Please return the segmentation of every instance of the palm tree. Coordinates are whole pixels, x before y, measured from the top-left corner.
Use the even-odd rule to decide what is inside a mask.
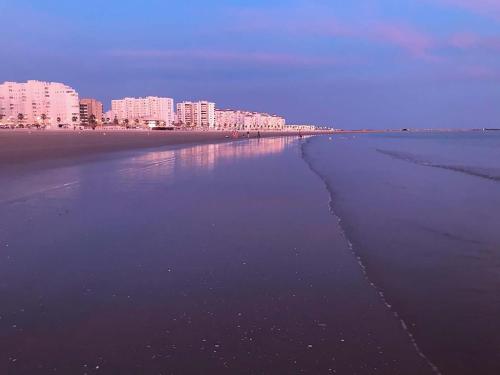
[[[130,127],[128,126],[129,122],[129,120],[127,117],[124,121],[126,128]]]
[[[140,121],[137,117],[134,121],[137,128],[139,125]]]
[[[57,120],[56,118],[59,127],[60,127],[61,119],[61,117],[57,117]]]
[[[96,124],[96,116],[93,114],[89,116],[89,123],[93,130],[94,128],[95,130]]]
[[[114,125],[118,125],[119,124],[119,120],[118,120],[117,116],[115,116],[113,122]]]
[[[44,125],[45,127],[45,121],[47,118],[47,116],[44,112],[41,116],[43,126]],[[37,126],[38,128],[38,125]]]
[[[24,119],[24,115],[21,113],[19,113],[17,117],[20,124],[21,122],[22,124],[22,122]]]
[[[72,121],[74,130],[76,130],[76,122],[78,121],[78,117],[76,116],[72,116]]]

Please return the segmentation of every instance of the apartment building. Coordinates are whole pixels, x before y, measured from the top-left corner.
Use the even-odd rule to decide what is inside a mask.
[[[7,123],[16,124],[34,124],[45,125],[57,128],[59,124],[73,124],[78,121],[80,109],[79,104],[78,93],[72,88],[62,83],[31,80],[23,83],[11,82],[5,82],[0,85],[0,113],[4,116],[3,121]]]
[[[131,123],[139,121],[142,123],[145,121],[163,121],[168,126],[172,125],[174,121],[174,102],[172,98],[158,97],[149,96],[144,98],[126,98],[118,100],[112,100],[111,109],[113,116],[112,120],[116,117],[121,122],[127,120]]]
[[[285,119],[282,117],[265,113],[253,112],[240,110],[222,109],[217,109],[215,112],[216,124],[216,128],[222,130],[283,130],[285,123]]]
[[[177,104],[177,111],[176,115],[177,119],[177,123],[184,126],[205,129],[215,129],[215,103],[206,101],[201,101],[195,102],[185,101]]]
[[[103,106],[102,102],[92,98],[84,98],[79,100],[80,116],[80,123],[86,126],[93,125],[89,123],[92,116],[95,121],[95,125],[102,123],[103,111]]]

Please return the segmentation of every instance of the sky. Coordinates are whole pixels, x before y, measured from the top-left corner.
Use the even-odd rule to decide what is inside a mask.
[[[63,82],[75,88],[82,97],[96,97],[109,109],[111,100],[125,97],[154,95],[172,97],[177,101],[201,99],[215,101],[217,107],[269,112],[285,116],[288,123],[312,123],[348,129],[375,128],[457,128],[500,127],[500,0],[297,0],[211,1],[144,0],[140,1],[96,0],[0,0],[0,81],[25,81],[29,79]]]

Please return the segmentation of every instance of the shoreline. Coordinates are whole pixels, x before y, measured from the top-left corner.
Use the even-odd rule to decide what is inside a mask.
[[[299,155],[302,140],[280,137],[266,139],[173,148],[134,157],[121,153],[100,155],[99,162],[82,166],[79,162],[60,169],[43,169],[44,160],[21,179],[5,176],[3,193],[15,193],[17,200],[5,200],[1,206],[5,224],[6,260],[0,266],[7,287],[2,322],[7,332],[0,369],[4,372],[27,373],[56,367],[64,373],[77,373],[84,363],[108,373],[126,373],[130,367],[141,373],[154,373],[167,366],[172,373],[196,373],[201,367],[210,373],[332,373],[370,374],[374,368],[385,374],[432,375],[429,365],[417,353],[400,325],[367,282],[334,216],[328,211],[325,186]]]
[[[429,353],[424,352],[415,336],[415,332],[410,328],[411,326],[404,318],[399,311],[395,309],[392,301],[388,300],[385,290],[373,279],[363,256],[357,248],[351,234],[346,226],[345,219],[338,211],[339,211],[335,204],[335,191],[332,186],[331,182],[311,161],[312,155],[308,150],[311,146],[311,142],[307,141],[300,145],[302,159],[314,175],[316,175],[323,184],[328,194],[330,199],[328,204],[330,213],[337,221],[338,229],[348,245],[347,246],[359,265],[361,271],[368,285],[372,287],[380,299],[382,303],[398,322],[400,322],[401,328],[407,335],[416,352],[426,363],[433,372],[437,375],[442,375],[440,368],[436,365],[435,360],[430,357]]]
[[[495,293],[494,282],[498,276],[489,265],[494,257],[484,253],[485,243],[493,247],[499,243],[500,238],[494,230],[498,215],[491,211],[491,204],[499,199],[491,182],[476,174],[465,174],[461,171],[442,168],[425,168],[408,160],[399,160],[380,153],[380,149],[398,151],[414,155],[426,155],[430,164],[449,165],[467,165],[471,168],[486,170],[494,166],[497,140],[492,141],[486,133],[479,136],[471,133],[449,136],[444,134],[433,137],[399,137],[396,142],[392,137],[375,137],[336,143],[335,147],[324,137],[311,139],[303,145],[311,167],[324,182],[331,198],[342,197],[331,202],[330,207],[351,246],[353,252],[370,283],[410,336],[419,354],[428,360],[436,373],[453,374],[471,373],[498,374],[499,363],[489,360],[495,356],[499,340],[490,330],[497,322],[498,303],[490,297]],[[464,197],[464,191],[473,191],[475,196],[484,198],[470,201]],[[473,223],[463,217],[464,209]],[[462,277],[464,268],[468,270],[467,278]],[[444,323],[441,316],[450,317]]]
[[[220,142],[229,142],[248,138],[246,132],[238,132],[238,138],[232,137],[232,132],[220,131],[215,132],[201,131],[152,131],[130,130],[85,130],[81,131],[67,130],[8,130],[0,132],[0,167],[16,167],[26,164],[30,164],[42,161],[65,161],[77,158],[89,158],[104,153],[187,144],[202,144]],[[299,132],[285,132],[263,131],[260,133],[262,138],[299,136]],[[327,132],[302,132],[301,135],[310,135],[331,134]],[[257,132],[250,132],[250,138],[257,138]]]

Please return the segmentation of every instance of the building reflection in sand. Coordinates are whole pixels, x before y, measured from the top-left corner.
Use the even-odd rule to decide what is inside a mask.
[[[212,171],[218,164],[225,163],[230,163],[239,159],[254,158],[276,154],[283,152],[286,147],[297,141],[297,139],[292,137],[273,138],[253,139],[227,143],[199,145],[161,151],[153,151],[129,160],[124,167],[119,169],[120,175],[124,177],[128,176],[134,179],[138,177],[146,179],[155,178],[179,177],[185,171],[191,173],[201,172],[204,173]]]

